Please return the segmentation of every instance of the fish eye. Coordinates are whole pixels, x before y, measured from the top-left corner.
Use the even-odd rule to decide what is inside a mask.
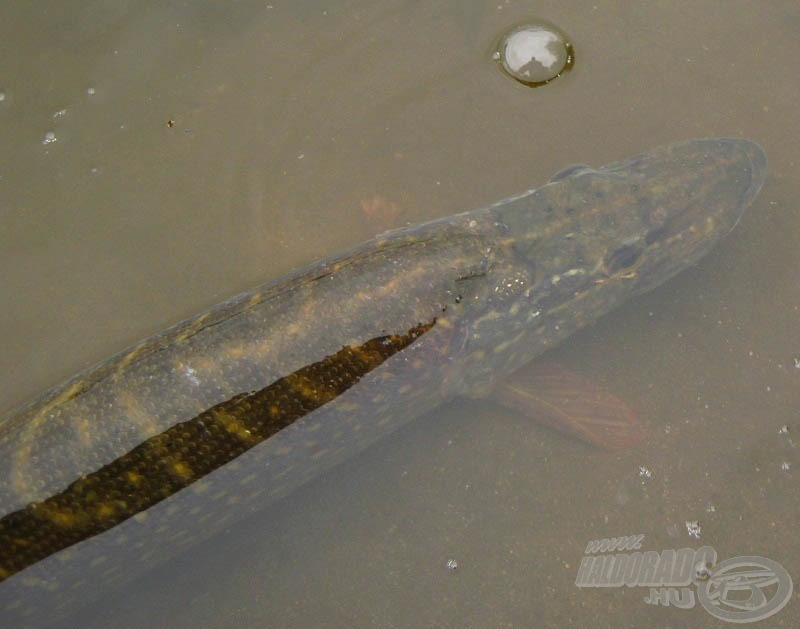
[[[637,264],[641,258],[642,248],[636,245],[629,244],[619,247],[607,256],[604,265],[609,276],[617,275],[622,272],[631,271]]]

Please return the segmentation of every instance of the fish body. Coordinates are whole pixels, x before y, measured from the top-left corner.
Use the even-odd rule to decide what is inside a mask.
[[[0,620],[41,624],[89,600],[101,584],[121,583],[282,496],[390,432],[457,395],[486,396],[501,379],[631,297],[651,289],[693,264],[734,226],[763,183],[767,164],[761,148],[746,140],[719,138],[674,143],[595,170],[587,167],[563,171],[548,184],[475,211],[388,232],[342,254],[241,295],[142,342],[49,391],[0,423]]]

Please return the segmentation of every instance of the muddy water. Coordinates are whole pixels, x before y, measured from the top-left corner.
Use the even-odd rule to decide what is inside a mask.
[[[768,180],[758,200],[726,241],[698,266],[571,339],[553,357],[603,384],[635,406],[651,438],[634,451],[610,454],[560,436],[490,404],[457,403],[408,427],[261,514],[81,613],[73,622],[102,626],[269,624],[366,625],[611,624],[699,625],[717,621],[698,605],[688,611],[645,604],[646,587],[586,589],[574,584],[588,540],[644,533],[643,550],[715,547],[720,559],[753,554],[773,558],[799,581],[797,416],[800,411],[800,317],[797,107],[800,14],[792,3],[699,2],[688,9],[666,2],[641,4],[558,2],[524,3],[248,3],[171,7],[122,2],[9,3],[0,10],[0,321],[0,406],[4,411],[121,348],[213,303],[396,225],[471,209],[545,182],[556,170],[575,162],[599,165],[679,138],[739,135],[761,142],[770,160]],[[503,30],[534,14],[567,31],[577,51],[574,70],[545,87],[531,90],[504,77],[491,59],[492,44]],[[795,598],[773,620],[796,625],[800,616]],[[690,536],[685,522],[700,522],[700,539]]]

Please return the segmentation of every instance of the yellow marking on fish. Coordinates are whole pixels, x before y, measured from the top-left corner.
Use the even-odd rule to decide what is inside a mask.
[[[74,382],[65,390],[52,400],[48,406],[47,411],[66,402],[74,397],[84,391],[85,383],[83,380],[79,380]]]
[[[70,528],[78,524],[78,520],[72,512],[55,508],[47,508],[43,510],[45,516],[58,526],[64,528]]]
[[[144,479],[143,475],[142,475],[135,471],[130,470],[125,473],[125,478],[130,484],[134,485],[138,485]]]
[[[174,461],[171,466],[171,471],[174,475],[186,480],[190,479],[193,475],[193,471],[189,465],[183,461]]]
[[[224,429],[230,434],[245,442],[253,442],[253,436],[250,430],[243,425],[235,416],[227,413],[215,413],[216,416]]]
[[[117,510],[115,504],[106,502],[99,505],[95,513],[95,517],[98,519],[105,519],[113,517]]]
[[[312,400],[316,399],[317,393],[315,389],[311,386],[309,386],[308,381],[304,378],[291,378],[289,381],[291,388],[296,392],[308,399]]]
[[[146,345],[146,343],[139,343],[121,358],[120,362],[117,367],[115,374],[115,376],[124,372],[125,368],[131,364],[139,356]]]
[[[136,426],[143,440],[145,440],[163,431],[156,422],[154,416],[144,411],[135,393],[128,391],[123,391],[118,398],[118,403],[122,405],[129,420],[130,426]]]
[[[82,446],[89,447],[93,445],[94,441],[92,427],[92,423],[85,418],[75,419],[75,426]]]
[[[440,317],[436,319],[436,321],[437,325],[445,329],[446,330],[450,330],[453,326],[452,322],[448,319],[443,317]]]
[[[502,353],[506,351],[508,347],[512,346],[513,344],[517,342],[517,338],[511,339],[500,343],[493,348],[493,352],[497,354]]]
[[[226,348],[226,352],[229,358],[239,358],[245,354],[245,350],[243,346],[239,345],[233,345],[235,346],[230,346]]]
[[[285,328],[282,329],[281,333],[282,335],[291,336],[297,335],[302,329],[302,326],[296,321],[287,322]],[[266,338],[262,344],[270,345],[270,339]]]
[[[26,474],[24,473],[31,458],[32,454],[32,446],[31,442],[26,442],[13,453],[15,462],[12,475],[11,483],[15,493],[24,498],[26,502],[30,500],[30,496],[32,492],[32,487]]]

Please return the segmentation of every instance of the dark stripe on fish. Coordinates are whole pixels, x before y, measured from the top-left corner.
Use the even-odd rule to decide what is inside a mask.
[[[31,504],[0,519],[0,581],[61,550],[105,531],[147,509],[204,477],[316,409],[334,400],[394,354],[404,349],[433,327],[434,322],[420,324],[405,333],[374,338],[359,346],[346,346],[336,353],[280,379],[260,391],[243,393],[213,407],[190,420],[182,422],[147,440],[112,462],[74,482],[59,494]]]

